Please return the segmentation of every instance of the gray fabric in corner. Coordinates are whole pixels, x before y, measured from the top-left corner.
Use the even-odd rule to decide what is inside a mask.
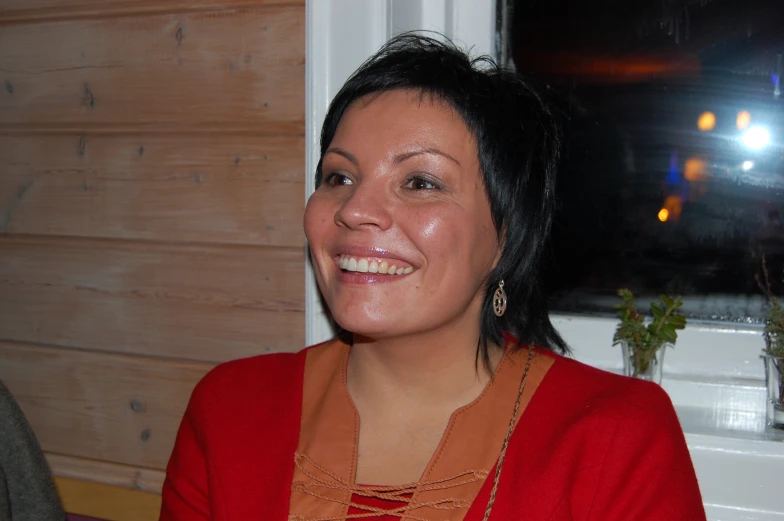
[[[37,440],[21,409],[4,384],[0,380],[0,521],[64,521],[66,517],[55,488],[50,470]]]

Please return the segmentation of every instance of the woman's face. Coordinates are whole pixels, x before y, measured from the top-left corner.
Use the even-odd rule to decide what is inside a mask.
[[[306,205],[305,228],[319,287],[337,323],[347,330],[375,339],[431,331],[463,320],[478,321],[485,292],[484,282],[501,254],[481,176],[476,141],[457,113],[447,104],[410,90],[393,90],[374,98],[360,99],[345,112],[322,160],[323,181]]]

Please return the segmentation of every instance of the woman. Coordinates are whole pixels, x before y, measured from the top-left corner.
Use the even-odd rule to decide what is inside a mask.
[[[305,229],[320,291],[347,340],[334,340],[294,354],[276,354],[222,364],[197,385],[181,427],[164,484],[161,520],[339,520],[360,518],[422,520],[704,520],[699,490],[681,430],[668,397],[658,386],[599,371],[558,355],[568,350],[549,321],[539,275],[553,210],[553,188],[559,144],[554,120],[536,94],[519,79],[483,60],[473,62],[453,46],[406,34],[391,41],[349,79],[331,105],[323,127],[316,191],[306,206]]]

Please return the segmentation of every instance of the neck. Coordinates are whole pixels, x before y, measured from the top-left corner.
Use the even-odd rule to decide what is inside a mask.
[[[366,403],[389,403],[391,396],[401,405],[415,403],[420,407],[431,405],[436,406],[451,405],[458,407],[475,400],[493,375],[477,355],[480,330],[478,320],[473,324],[461,324],[422,333],[381,339],[376,339],[355,335],[348,367],[348,385],[353,398]],[[495,369],[501,358],[502,350],[494,346],[490,346],[491,371]]]

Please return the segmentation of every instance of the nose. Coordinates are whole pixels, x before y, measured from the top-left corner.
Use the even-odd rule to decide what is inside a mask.
[[[336,225],[355,230],[378,228],[383,231],[389,229],[392,224],[390,209],[390,202],[383,187],[360,181],[346,196],[334,217]]]

